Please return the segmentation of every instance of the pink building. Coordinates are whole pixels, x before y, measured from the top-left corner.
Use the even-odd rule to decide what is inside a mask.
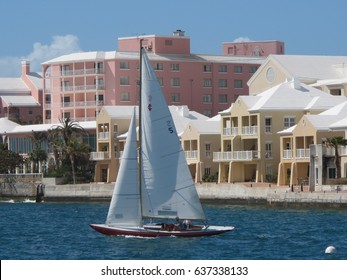
[[[199,55],[190,53],[190,38],[185,36],[183,31],[177,29],[172,36],[161,36],[153,35],[119,38],[118,43],[118,51],[75,53],[59,57],[43,63],[43,86],[44,90],[43,109],[43,118],[45,123],[57,122],[60,117],[69,117],[78,121],[94,120],[103,105],[137,105],[139,88],[139,50],[140,40],[142,40],[160,82],[169,105],[187,105],[189,109],[203,114],[207,116],[213,116],[226,109],[241,95],[248,95],[247,81],[264,61],[265,57],[219,55]]]
[[[271,54],[285,54],[285,47],[284,42],[276,41],[251,41],[249,42],[242,42],[222,43],[222,51],[223,55],[242,56],[247,56],[266,57]]]
[[[21,77],[15,78],[0,78],[0,118],[5,117],[11,120],[24,124],[42,123],[42,78],[40,73],[30,72],[30,63],[27,61],[22,61],[22,70]]]

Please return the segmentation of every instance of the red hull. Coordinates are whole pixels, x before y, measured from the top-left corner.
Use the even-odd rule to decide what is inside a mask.
[[[158,230],[152,230],[141,228],[120,228],[110,227],[106,225],[99,225],[91,224],[90,226],[95,230],[101,233],[106,235],[123,236],[149,237],[151,238],[156,237],[168,237],[172,236],[179,237],[199,237],[216,235],[231,231],[235,228],[233,227],[213,227],[215,226],[208,227],[204,227],[199,230],[170,231]]]

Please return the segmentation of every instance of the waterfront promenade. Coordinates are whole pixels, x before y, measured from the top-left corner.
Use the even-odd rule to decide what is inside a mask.
[[[310,192],[307,185],[302,187],[298,186],[291,187],[287,186],[277,186],[273,184],[265,183],[241,183],[227,184],[204,183],[196,185],[199,196],[201,200],[206,202],[221,203],[254,204],[260,204],[272,206],[282,206],[286,207],[305,206],[315,206],[343,208],[347,208],[347,186],[335,186],[325,185],[316,187],[314,192]],[[71,185],[55,185],[49,181],[43,181],[44,185],[44,201],[104,200],[110,200],[114,187],[114,183],[94,183]],[[9,198],[18,199],[25,197],[35,198],[36,192],[33,186],[19,185],[16,189],[16,193],[6,193],[3,188],[1,195],[3,199]]]

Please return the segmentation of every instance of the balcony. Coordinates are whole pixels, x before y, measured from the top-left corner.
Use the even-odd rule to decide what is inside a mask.
[[[79,76],[89,75],[104,74],[104,69],[102,68],[98,69],[92,68],[88,69],[84,69],[70,70],[64,70],[61,72],[61,76],[67,77],[68,76],[76,76],[81,75]]]
[[[214,152],[213,155],[213,161],[216,162],[221,162],[240,161],[250,161],[259,159],[259,152],[257,151],[249,150],[251,151],[247,151],[221,152]]]
[[[237,136],[238,134],[238,128],[236,127],[230,127],[228,128],[223,128],[223,136]]]
[[[185,154],[187,160],[198,159],[198,152],[197,150],[194,150],[190,151],[185,151],[184,150]]]
[[[81,101],[77,102],[63,102],[62,106],[65,108],[74,107],[90,107],[103,106],[103,101]]]
[[[98,135],[98,140],[109,140],[110,134],[109,132],[99,132]]]
[[[110,155],[109,152],[91,152],[90,155],[90,160],[96,160],[94,161],[102,160],[106,160],[110,159]]]
[[[70,93],[77,92],[93,91],[99,90],[103,90],[105,89],[104,85],[88,85],[70,86],[66,85],[61,87],[56,87],[54,88],[54,92],[60,92],[67,93],[72,92]]]
[[[257,136],[258,134],[258,126],[243,126],[242,129],[242,135],[245,136]]]

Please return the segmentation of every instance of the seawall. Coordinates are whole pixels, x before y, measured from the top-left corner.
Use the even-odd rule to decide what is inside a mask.
[[[315,188],[318,191],[310,192],[306,189],[301,189],[297,188],[291,189],[287,186],[279,187],[274,185],[264,184],[248,184],[244,183],[226,184],[203,183],[196,185],[200,199],[205,202],[236,204],[259,204],[271,206],[292,207],[324,207],[347,208],[347,186],[342,186],[338,188],[335,186],[322,186]],[[99,200],[110,201],[115,183],[95,183],[72,185],[56,185],[52,182],[46,181],[44,189],[44,201],[92,201]],[[36,192],[32,185],[22,185],[17,187],[17,194],[2,195],[2,197],[10,197],[14,198],[27,197],[35,197]]]

